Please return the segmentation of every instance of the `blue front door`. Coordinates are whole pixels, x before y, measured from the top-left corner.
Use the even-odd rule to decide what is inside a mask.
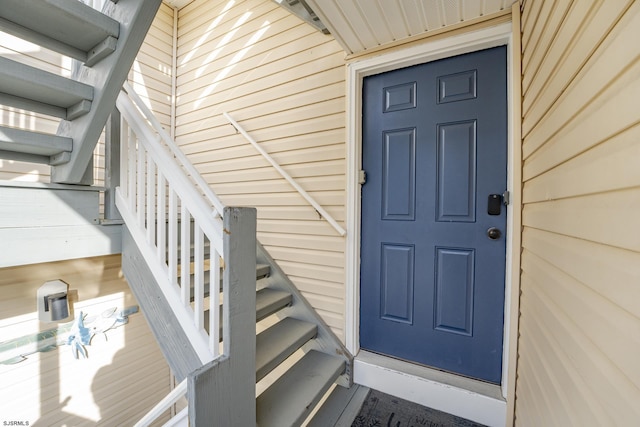
[[[494,383],[500,383],[501,377],[504,301],[506,208],[501,197],[506,188],[507,116],[506,75],[506,47],[498,47],[366,77],[363,88],[363,166],[368,180],[362,189],[360,345],[364,349]]]

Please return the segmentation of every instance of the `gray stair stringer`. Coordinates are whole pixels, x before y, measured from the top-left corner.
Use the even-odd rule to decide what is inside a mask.
[[[181,327],[152,273],[126,226],[123,226],[122,247],[122,271],[160,348],[164,355],[173,373],[179,382],[186,378],[188,374],[201,367],[202,364],[197,354],[190,344],[190,340]]]
[[[305,344],[303,351],[315,350],[341,359],[345,364],[345,369],[335,382],[339,385],[348,388],[353,384],[352,370],[353,364],[353,357],[339,339],[309,303],[259,242],[256,247],[257,264],[270,264],[270,275],[260,280],[261,284],[270,289],[279,290],[291,294],[292,298],[291,305],[280,310],[276,315],[281,319],[290,317],[317,325],[317,336]]]
[[[119,34],[115,50],[91,67],[81,67],[73,78],[94,88],[93,104],[90,112],[71,121],[63,120],[58,127],[57,135],[73,138],[74,147],[68,162],[52,167],[51,181],[58,183],[87,184],[88,177],[85,173],[90,162],[96,145],[109,116],[112,112],[118,95],[157,12],[162,0],[135,0],[105,3],[103,13],[112,19],[119,22]]]

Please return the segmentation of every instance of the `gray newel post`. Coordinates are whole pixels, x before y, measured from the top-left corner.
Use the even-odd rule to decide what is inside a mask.
[[[256,308],[256,210],[252,208],[225,208],[223,233],[224,251],[224,268],[223,275],[224,307],[229,309],[223,311],[224,349],[222,358],[213,361],[188,375],[189,418],[191,426],[256,426],[255,394]]]
[[[121,220],[122,218],[116,207],[115,197],[116,187],[120,186],[121,138],[121,114],[115,107],[107,122],[105,129],[105,173],[104,184],[105,188],[104,199],[104,215],[106,220]]]

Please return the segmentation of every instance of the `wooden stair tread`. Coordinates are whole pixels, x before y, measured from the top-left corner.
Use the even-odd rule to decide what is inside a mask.
[[[370,389],[364,386],[354,384],[348,388],[340,386],[334,388],[323,402],[322,405],[306,425],[308,427],[318,427],[351,425],[352,422],[358,414],[367,396]]]
[[[53,135],[10,128],[0,126],[0,150],[38,155],[43,156],[50,156],[65,152],[70,152],[72,148],[72,139]]]
[[[280,427],[300,425],[310,413],[338,376],[342,374],[345,368],[345,362],[339,358],[315,351],[310,351],[303,358],[284,374],[256,399],[257,424],[261,427]]]
[[[264,277],[268,274],[270,267],[267,265],[256,265],[256,274],[257,278]],[[204,292],[204,296],[207,297],[210,295],[210,275],[206,273],[203,282]],[[195,275],[194,273],[190,273],[190,282],[191,295],[193,295]],[[222,292],[222,274],[220,274],[220,286],[219,291]],[[178,269],[178,278],[182,277],[181,276],[181,269]],[[205,272],[209,271],[208,267],[204,267]],[[283,295],[284,294],[291,296],[283,291]],[[190,299],[193,301],[193,298]],[[1,150],[1,144],[0,147]]]
[[[256,381],[260,380],[307,342],[315,336],[317,332],[317,326],[307,322],[292,318],[286,318],[257,335],[256,340]]]
[[[288,292],[265,288],[264,289],[258,290],[256,296],[256,321],[259,321],[291,304],[292,300],[292,296]]]
[[[114,40],[118,38],[120,30],[120,24],[115,20],[105,15],[91,7],[77,0],[4,0],[0,10],[0,30],[11,34],[62,54],[84,62],[91,58],[92,52],[100,48],[101,44],[110,39]]]
[[[209,256],[211,252],[211,247],[210,242],[206,241],[203,246],[203,253],[205,257]],[[189,250],[190,262],[193,262],[195,258],[194,251],[195,253],[195,246],[192,241],[190,244]],[[177,260],[179,262],[181,261],[182,253],[182,247],[179,243],[178,245]]]
[[[277,312],[291,303],[292,297],[289,293],[281,291],[266,288],[257,291],[256,296],[256,321],[259,321],[268,316]],[[219,311],[220,315],[219,322],[219,335],[222,340],[223,330],[223,326],[222,319],[223,315],[222,304]],[[205,324],[208,332],[210,310],[205,310]],[[208,287],[205,291],[205,296],[208,295]]]
[[[87,113],[90,109],[94,94],[93,87],[83,83],[2,57],[0,57],[0,91],[3,101],[12,106],[59,117],[65,119],[71,119]]]
[[[267,264],[257,264],[256,267],[256,279],[260,279],[268,276],[270,272],[270,266]]]

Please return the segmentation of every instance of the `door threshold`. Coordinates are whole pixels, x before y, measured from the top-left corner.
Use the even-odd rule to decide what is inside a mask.
[[[369,352],[361,350],[354,359],[354,382],[415,403],[490,426],[504,426],[506,421],[506,401],[502,395],[500,386],[487,383]]]

